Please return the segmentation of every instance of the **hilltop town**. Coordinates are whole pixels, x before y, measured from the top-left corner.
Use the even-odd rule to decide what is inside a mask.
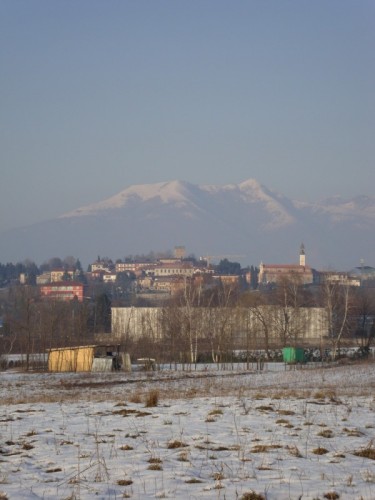
[[[262,352],[266,359],[276,355],[285,346],[302,346],[319,360],[328,354],[336,358],[349,348],[357,353],[369,353],[374,335],[375,301],[374,293],[375,269],[362,265],[348,272],[320,271],[309,265],[305,246],[301,244],[295,263],[262,263],[244,268],[229,255],[196,257],[187,255],[184,247],[176,246],[172,255],[135,256],[115,261],[99,257],[84,272],[79,261],[73,258],[51,260],[39,268],[31,262],[2,266],[0,354],[23,353],[30,364],[31,356],[52,348],[109,343],[120,346],[134,358],[149,356],[161,362],[181,361],[195,363],[199,361],[218,362],[244,357],[248,360]]]

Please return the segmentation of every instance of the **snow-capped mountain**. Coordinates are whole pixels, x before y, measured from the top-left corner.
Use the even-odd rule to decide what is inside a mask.
[[[242,254],[241,263],[245,265],[258,265],[260,261],[279,263],[293,263],[298,261],[299,244],[303,241],[307,250],[307,263],[314,267],[352,268],[362,259],[374,266],[373,250],[375,241],[375,198],[360,196],[347,201],[338,197],[314,203],[290,200],[281,194],[267,188],[252,178],[239,184],[217,185],[197,185],[177,180],[173,181],[131,186],[104,201],[79,208],[56,219],[3,233],[0,251],[0,262],[21,260],[28,258],[40,262],[51,257],[73,255],[85,262],[91,262],[99,254],[115,259],[134,254],[171,250],[177,245],[185,245],[187,252],[197,255],[223,255]]]

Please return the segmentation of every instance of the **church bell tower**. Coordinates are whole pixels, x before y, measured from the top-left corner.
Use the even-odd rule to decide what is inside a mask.
[[[306,267],[306,261],[305,248],[303,242],[300,247],[300,253],[299,262],[300,266]]]

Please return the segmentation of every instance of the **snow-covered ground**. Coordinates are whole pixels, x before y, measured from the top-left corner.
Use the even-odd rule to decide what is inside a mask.
[[[210,498],[219,499],[342,499],[375,500],[375,363],[325,368],[254,372],[222,371],[177,372],[84,374],[0,373],[0,499],[56,499],[129,498],[140,499],[159,498],[182,499]],[[156,406],[147,407],[145,402],[158,399]]]

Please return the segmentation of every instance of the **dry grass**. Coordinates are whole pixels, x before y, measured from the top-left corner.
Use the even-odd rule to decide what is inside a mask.
[[[118,480],[117,483],[118,485],[123,486],[129,486],[134,483],[132,482],[134,481],[127,479],[121,479],[123,480]]]
[[[267,452],[274,449],[279,449],[283,447],[282,445],[273,444],[265,445],[259,444],[252,448],[251,451],[253,453],[262,453]]]
[[[292,446],[287,446],[287,448],[290,454],[295,457],[300,458],[303,456],[296,445],[290,445]]]
[[[295,415],[295,412],[291,410],[285,410],[281,409],[276,412],[280,415],[288,416]]]
[[[262,405],[258,407],[256,407],[257,410],[262,411],[274,411],[274,407],[270,405]]]
[[[326,448],[322,447],[319,447],[312,450],[312,452],[313,454],[318,455],[323,455],[328,453],[328,450]]]
[[[154,407],[158,406],[159,400],[160,394],[159,396],[159,391],[156,389],[150,389],[145,396],[145,407]]]
[[[124,417],[132,416],[137,417],[141,417],[153,415],[151,413],[133,409],[123,408],[125,409],[117,410],[112,412],[113,415],[120,415]]]
[[[318,436],[326,438],[333,438],[334,435],[332,431],[333,430],[327,429],[324,430],[318,433]]]
[[[174,441],[170,441],[167,445],[167,448],[169,449],[173,449],[185,447],[189,446],[185,443],[181,441],[177,440],[172,440]]]
[[[179,453],[177,460],[181,462],[189,462],[189,455],[187,451],[183,451]]]
[[[324,498],[328,500],[338,500],[340,497],[341,496],[337,493],[333,491],[332,492],[328,492],[324,494]]]
[[[353,453],[354,455],[359,457],[366,458],[373,460],[375,460],[375,448],[372,444],[372,441],[367,447],[361,450],[359,450]]]
[[[352,429],[344,428],[343,431],[349,436],[356,437],[360,437],[364,435],[363,432],[360,431],[356,429]]]
[[[262,494],[257,493],[253,491],[249,492],[247,492],[243,494],[240,498],[240,500],[266,500],[266,497]]]
[[[211,410],[208,414],[209,415],[222,415],[223,413],[224,412],[220,409],[215,409]]]
[[[163,469],[162,465],[158,463],[152,463],[154,464],[150,464],[147,469],[149,470],[158,471],[162,471]]]
[[[132,393],[129,397],[129,402],[136,404],[138,404],[142,403],[142,399],[140,394],[138,393],[140,392],[134,392],[136,393]]]
[[[134,449],[132,446],[125,444],[127,445],[122,445],[120,448],[120,450],[126,451],[130,451]]]

